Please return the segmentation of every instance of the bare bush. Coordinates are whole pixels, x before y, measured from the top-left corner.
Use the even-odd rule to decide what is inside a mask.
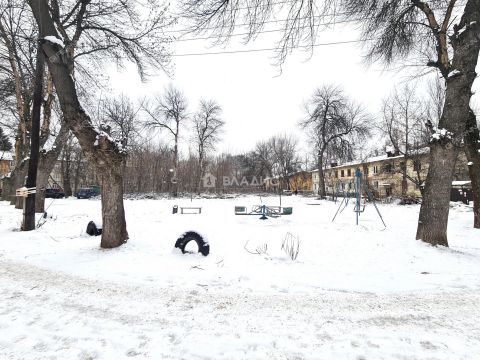
[[[253,251],[248,249],[247,246],[249,241],[247,241],[244,246],[244,248],[248,253],[256,255],[264,255],[268,256],[268,244],[265,243],[257,245],[257,246]]]
[[[297,235],[297,237],[293,235],[289,232],[288,231],[282,243],[281,249],[287,254],[292,261],[295,261],[297,258],[299,253],[300,245],[301,241],[299,239]]]

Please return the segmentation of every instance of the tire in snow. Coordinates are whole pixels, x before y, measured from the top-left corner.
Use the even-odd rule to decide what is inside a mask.
[[[186,253],[185,248],[187,244],[191,241],[195,241],[197,243],[198,247],[198,252],[205,256],[209,255],[209,244],[208,242],[204,240],[202,236],[196,232],[192,231],[189,231],[185,233],[179,238],[178,238],[175,244],[175,248],[179,248],[184,254]]]
[[[94,221],[90,221],[87,226],[87,228],[86,233],[91,236],[98,236],[102,234],[102,228],[97,226]]]

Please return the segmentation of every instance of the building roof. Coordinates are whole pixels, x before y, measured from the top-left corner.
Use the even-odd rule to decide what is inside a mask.
[[[383,155],[369,157],[362,160],[358,159],[335,166],[327,166],[326,169],[340,168],[345,167],[356,166],[358,165],[372,163],[381,161],[386,160],[395,159],[399,159],[404,157],[404,155],[392,156],[388,156],[388,154],[381,154]],[[411,155],[419,155],[426,154],[430,151],[428,147],[420,149],[416,150],[416,153]],[[310,172],[317,172],[318,170],[319,169],[315,169]]]
[[[0,160],[11,161],[13,161],[13,153],[9,151],[0,151]]]
[[[452,186],[463,186],[470,185],[471,183],[471,181],[452,181]]]

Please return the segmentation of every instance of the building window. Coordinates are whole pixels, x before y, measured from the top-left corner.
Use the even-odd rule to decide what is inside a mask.
[[[384,169],[385,172],[387,173],[391,173],[393,172],[393,168],[392,164],[385,164]]]
[[[338,178],[338,170],[336,170],[335,173],[335,178]]]
[[[365,166],[364,169],[364,174],[367,175],[369,174],[369,170],[368,166]]]
[[[348,169],[347,172],[347,176],[350,177],[351,175],[351,169]]]
[[[378,174],[378,166],[373,166],[373,174]]]
[[[415,171],[420,171],[421,169],[421,164],[420,160],[414,160],[413,165],[414,172]]]
[[[374,186],[377,190],[379,186],[379,185],[378,181],[376,181],[374,182]]]
[[[341,177],[344,177],[344,170],[341,170]]]

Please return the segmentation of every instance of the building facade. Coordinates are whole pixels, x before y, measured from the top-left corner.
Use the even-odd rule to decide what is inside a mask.
[[[12,152],[0,151],[0,177],[1,177],[7,174],[12,170],[13,164],[13,156]]]
[[[391,196],[398,197],[405,196],[418,198],[421,197],[421,189],[427,176],[429,156],[428,151],[422,151],[424,152],[407,159],[402,155],[397,155],[390,153],[384,155],[368,158],[361,161],[355,161],[339,165],[333,164],[327,167],[324,171],[326,191],[330,195],[338,193],[354,191],[355,172],[358,168],[362,173],[364,182],[375,197],[382,198]],[[457,161],[453,181],[464,181],[469,179],[466,156],[462,152]],[[313,192],[317,193],[319,188],[319,178],[318,170],[313,170],[312,175]]]

